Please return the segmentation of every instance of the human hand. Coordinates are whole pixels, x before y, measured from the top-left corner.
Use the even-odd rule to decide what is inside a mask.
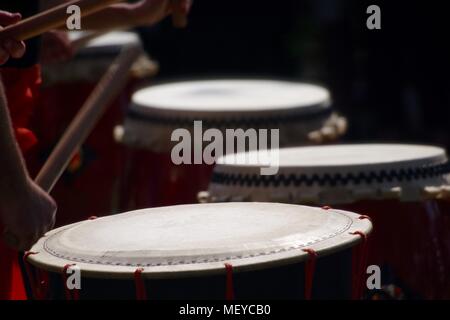
[[[185,27],[187,24],[187,15],[188,15],[192,5],[192,0],[142,0],[134,5],[133,11],[134,18],[139,25],[153,25],[159,22],[168,16],[172,15],[173,22],[176,27]]]
[[[13,39],[8,38],[0,41],[0,65],[4,64],[8,61],[10,57],[18,59],[24,55],[25,51],[25,43],[22,41],[20,41]],[[0,10],[0,30],[2,27],[17,23],[21,20],[21,15],[18,13],[12,13]]]
[[[55,220],[55,215],[57,207],[55,201],[44,191],[29,178],[25,184],[13,192],[9,196],[3,192],[0,204],[0,216],[4,229],[4,240],[7,245],[21,251],[26,251],[42,236],[49,230],[53,228]]]

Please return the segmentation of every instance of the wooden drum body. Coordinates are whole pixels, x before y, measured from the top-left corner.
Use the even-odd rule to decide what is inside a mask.
[[[450,213],[449,202],[450,168],[445,151],[441,148],[428,146],[385,144],[319,146],[281,149],[279,156],[280,165],[278,174],[273,176],[260,176],[261,165],[256,162],[250,163],[230,163],[225,157],[219,160],[214,172],[208,193],[202,195],[205,201],[264,201],[319,205],[348,210],[370,216],[374,225],[374,231],[371,237],[369,263],[379,265],[382,271],[382,282],[387,285],[394,284],[403,289],[403,294],[412,298],[424,298],[429,299],[450,298],[450,276],[446,270],[450,270]]]
[[[281,146],[315,144],[335,140],[346,131],[346,120],[335,114],[331,107],[331,99],[327,90],[320,87],[306,84],[266,80],[210,80],[208,81],[190,81],[162,84],[137,91],[133,97],[133,102],[123,127],[118,128],[117,133],[118,139],[130,148],[128,170],[125,175],[124,183],[125,197],[122,208],[124,210],[174,204],[195,203],[197,193],[206,188],[209,182],[213,166],[208,164],[194,164],[194,156],[190,157],[192,164],[175,165],[171,159],[171,149],[177,142],[170,141],[175,129],[187,129],[192,138],[192,151],[197,146],[206,144],[202,139],[202,133],[209,129],[216,129],[223,133],[228,129],[267,129],[279,129],[279,142]],[[202,121],[202,131],[198,136],[194,129],[194,121]]]

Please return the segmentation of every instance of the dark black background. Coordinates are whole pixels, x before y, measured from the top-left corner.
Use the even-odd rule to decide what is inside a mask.
[[[161,65],[160,79],[223,76],[249,76],[285,78],[322,84],[331,90],[336,108],[348,117],[351,127],[345,139],[349,141],[395,141],[437,144],[450,147],[449,121],[450,117],[450,52],[448,44],[450,27],[445,1],[424,1],[306,0],[226,0],[195,0],[188,28],[184,30],[175,30],[167,20],[156,28],[139,29],[148,51]],[[370,30],[366,29],[367,7],[371,4],[380,5],[382,16],[382,30]]]

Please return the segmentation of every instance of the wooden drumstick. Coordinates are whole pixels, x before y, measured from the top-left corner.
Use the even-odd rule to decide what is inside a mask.
[[[15,24],[6,27],[0,31],[0,39],[11,38],[19,40],[26,40],[42,34],[53,29],[63,26],[65,24],[68,17],[67,8],[71,5],[76,5],[80,7],[82,17],[87,16],[103,9],[112,4],[124,1],[122,0],[73,0],[37,14],[26,19],[22,20]]]
[[[50,192],[76,152],[88,136],[107,107],[122,89],[125,87],[129,70],[132,65],[141,53],[141,48],[136,45],[131,45],[123,48],[119,56],[113,63],[95,88],[69,126],[35,179],[35,182],[45,191]]]
[[[131,45],[123,48],[119,56],[109,68],[73,120],[35,179],[35,182],[45,191],[50,192],[65,169],[76,151],[89,135],[93,128],[104,112],[107,107],[121,90],[125,87],[129,70],[132,65],[141,53],[141,46]],[[16,236],[5,230],[4,235],[5,241],[13,246],[17,245],[18,241]],[[18,254],[22,272],[24,273],[24,267],[22,262],[23,252]],[[27,289],[27,295],[32,298],[32,292]],[[24,277],[26,285],[27,283],[27,277]]]

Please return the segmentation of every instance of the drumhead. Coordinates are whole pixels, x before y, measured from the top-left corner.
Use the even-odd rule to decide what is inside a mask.
[[[279,138],[280,146],[315,144],[327,141],[334,141],[346,132],[346,120],[332,111],[330,94],[327,89],[311,84],[265,79],[254,80],[246,79],[215,79],[210,80],[185,81],[161,84],[141,89],[134,93],[131,106],[128,112],[119,140],[128,145],[147,148],[157,152],[167,152],[172,148],[171,135],[174,130],[181,128],[194,132],[194,121],[200,121],[203,129],[235,130],[240,129],[268,130],[279,129]]]
[[[330,104],[330,95],[328,91],[321,87],[309,84],[269,80],[211,80],[207,81],[190,81],[164,84],[142,89],[136,92],[133,97],[134,109],[145,113],[152,109],[161,109],[169,112],[180,111],[208,113],[224,112],[228,113],[243,112],[258,112],[295,109],[300,109],[306,113],[328,108]]]
[[[112,54],[117,54],[124,46],[129,45],[140,45],[141,42],[137,34],[130,32],[125,32],[117,31],[115,32],[109,32],[95,38],[89,41],[80,51],[79,55]],[[69,37],[72,41],[77,40],[90,34],[86,32],[70,32]]]
[[[76,263],[85,277],[131,278],[137,267],[144,267],[144,276],[156,278],[180,277],[192,274],[200,275],[225,272],[223,263],[231,263],[237,272],[286,264],[302,261],[308,257],[303,248],[312,248],[321,256],[342,250],[359,242],[361,237],[350,234],[355,231],[371,232],[371,223],[367,220],[361,220],[357,214],[342,211],[274,203],[223,203],[217,204],[184,205],[140,210],[78,223],[51,231],[34,246],[31,250],[38,253],[29,257],[31,263],[48,271],[61,272],[65,265]]]
[[[141,46],[140,38],[135,33],[129,32],[110,32],[90,40],[85,46],[78,50],[75,56],[68,61],[57,63],[45,64],[42,69],[43,87],[50,87],[55,84],[80,83],[95,83],[103,76],[114,60],[119,54],[121,49],[126,45],[132,45]],[[69,39],[75,41],[85,36],[90,33],[78,32],[69,32]],[[151,63],[144,55],[142,58]]]
[[[439,147],[418,145],[388,144],[356,144],[354,145],[339,145],[304,147],[280,149],[279,154],[260,151],[225,156],[219,159],[213,175],[211,189],[214,195],[233,198],[245,196],[254,200],[268,195],[283,194],[291,201],[300,202],[304,198],[316,203],[324,202],[328,204],[352,202],[362,197],[380,197],[397,195],[405,199],[418,199],[425,188],[447,186],[450,182],[449,178],[450,168],[445,150]],[[279,166],[279,174],[272,176],[260,176],[260,170],[268,165]]]

